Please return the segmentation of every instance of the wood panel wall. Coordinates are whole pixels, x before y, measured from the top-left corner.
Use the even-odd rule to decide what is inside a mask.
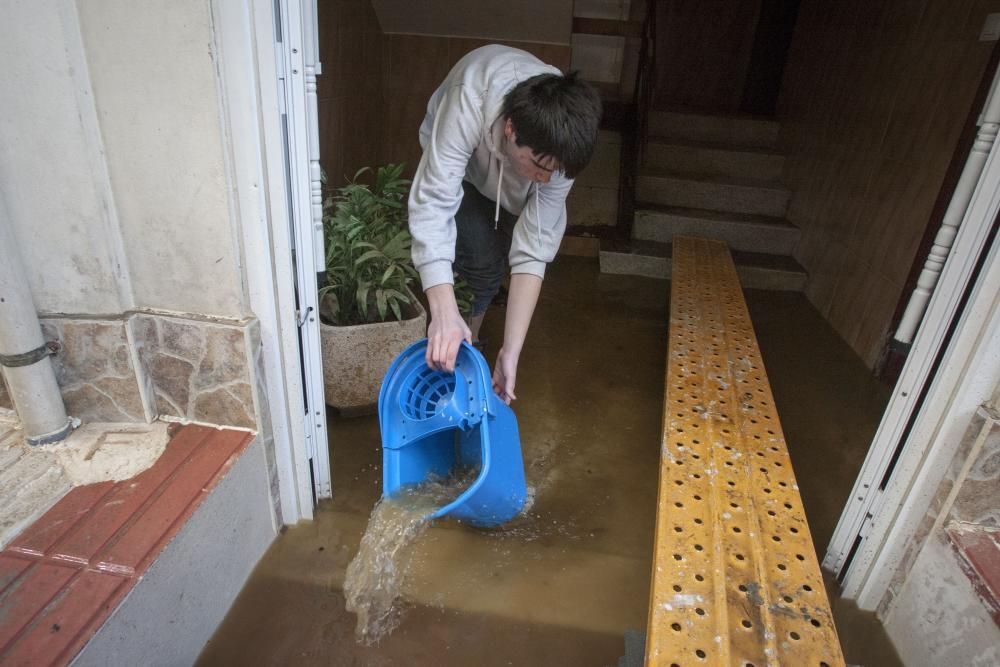
[[[383,94],[381,77],[384,37],[369,0],[318,0],[319,46],[320,56],[324,69],[317,82],[321,164],[327,175],[328,187],[335,188],[345,184],[361,167],[378,165],[378,150],[382,129]]]
[[[435,36],[388,34],[383,38],[382,81],[383,107],[383,123],[379,147],[380,162],[406,162],[407,173],[412,175],[421,156],[418,138],[418,130],[426,113],[427,103],[431,95],[457,61],[469,51],[491,43],[501,43],[530,52],[543,61],[565,71],[569,68],[570,46],[566,45]]]
[[[319,0],[320,56],[325,70],[318,80],[321,163],[328,176],[328,187],[334,188],[344,184],[362,167],[405,161],[408,175],[412,176],[420,157],[418,130],[425,114],[428,99],[456,61],[468,51],[490,43],[502,43],[531,52],[546,62],[566,71],[570,61],[570,45],[420,35],[384,34],[369,0]]]
[[[806,290],[808,298],[871,368],[875,369],[884,350],[891,321],[971,105],[996,42],[979,42],[978,34],[988,13],[1000,11],[1000,0],[894,0],[876,3],[865,0],[803,0],[785,73],[778,111],[782,123],[781,144],[786,156],[785,182],[793,192],[788,218],[804,232],[795,254],[811,275]]]

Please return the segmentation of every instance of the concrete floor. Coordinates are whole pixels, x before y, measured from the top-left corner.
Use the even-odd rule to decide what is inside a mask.
[[[329,419],[335,498],[318,509],[316,521],[290,528],[271,546],[198,664],[449,665],[613,665],[624,652],[624,631],[645,626],[656,498],[669,283],[645,278],[600,275],[595,260],[561,257],[551,268],[521,362],[516,405],[529,483],[537,492],[530,514],[497,531],[479,531],[446,522],[434,525],[417,544],[404,590],[408,606],[400,627],[377,647],[362,647],[353,640],[354,616],[344,611],[342,580],[381,488],[378,424],[376,418]],[[750,292],[748,300],[819,554],[829,539],[889,394],[799,293]],[[849,664],[897,665],[879,625],[868,616],[846,614],[841,634]],[[502,338],[502,318],[493,312],[486,322],[484,336],[496,344]]]

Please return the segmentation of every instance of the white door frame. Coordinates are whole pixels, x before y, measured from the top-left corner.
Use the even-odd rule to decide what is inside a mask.
[[[907,445],[884,492],[884,499],[875,515],[870,534],[859,549],[843,583],[845,597],[855,599],[860,608],[872,611],[878,607],[907,552],[909,544],[925,516],[977,410],[990,399],[1000,377],[1000,241],[994,240],[983,270],[925,402],[929,409],[921,411],[908,439]]]
[[[298,339],[302,365],[303,407],[305,444],[310,458],[316,499],[330,498],[332,492],[325,410],[325,404],[320,336],[317,274],[325,269],[322,216],[322,189],[319,160],[319,139],[316,88],[316,77],[322,69],[318,61],[318,34],[316,0],[275,0],[274,7],[280,10],[281,38],[277,46],[278,79],[283,85],[284,107],[279,106],[284,113],[286,138],[288,178],[291,194],[290,198],[298,304]]]
[[[314,499],[330,495],[326,435],[325,414],[320,393],[320,416],[308,424],[299,347],[299,314],[296,308],[295,282],[297,278],[291,252],[297,243],[290,219],[290,202],[298,201],[298,210],[307,211],[312,222],[315,211],[308,196],[306,205],[290,196],[286,174],[281,108],[284,103],[278,83],[287,68],[291,40],[285,40],[286,49],[276,49],[276,0],[215,0],[211,3],[215,34],[222,120],[231,184],[231,210],[239,222],[249,306],[260,322],[262,383],[267,397],[267,406],[256,406],[261,418],[269,417],[274,443],[277,492],[284,524],[313,518]],[[298,65],[299,89],[305,99],[306,70]],[[303,113],[295,117],[303,127],[308,123]],[[313,6],[312,0],[286,0],[295,6],[301,1]],[[310,447],[310,442],[322,441],[322,447]],[[319,360],[314,372],[321,377]],[[314,476],[325,488],[313,483]],[[298,143],[300,160],[304,154]]]
[[[1000,206],[1000,144],[993,142],[983,169],[902,372],[822,564],[841,578],[844,598],[855,599],[860,609],[873,610],[879,604],[944,474],[972,414],[989,395],[975,378],[992,374],[990,350],[983,346],[991,327],[996,325],[992,302],[1000,289],[996,240],[991,248],[984,247]],[[976,265],[983,253],[990,253],[962,314],[957,311]],[[906,440],[884,489],[880,489],[895,450],[905,436]],[[946,349],[942,349],[948,331],[956,317],[960,318]],[[996,135],[997,123],[985,123],[981,131]],[[940,364],[932,378],[931,372],[940,355]],[[926,387],[926,397],[918,403]]]

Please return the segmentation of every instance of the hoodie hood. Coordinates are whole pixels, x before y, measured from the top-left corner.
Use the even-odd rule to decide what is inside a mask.
[[[424,152],[412,184],[409,203],[410,228],[413,238],[413,257],[425,289],[444,282],[451,283],[456,231],[454,217],[462,198],[462,180],[467,181],[486,197],[504,209],[518,216],[509,258],[512,273],[527,272],[543,276],[545,264],[554,258],[566,224],[565,198],[573,182],[561,173],[554,173],[548,183],[542,185],[518,175],[506,162],[502,149],[504,139],[503,102],[508,92],[522,81],[542,73],[560,74],[558,69],[544,63],[525,51],[491,44],[471,52],[457,63],[430,99],[419,136]]]

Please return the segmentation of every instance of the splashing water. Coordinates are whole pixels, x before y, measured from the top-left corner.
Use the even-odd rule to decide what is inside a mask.
[[[373,510],[357,554],[347,568],[344,588],[347,610],[357,615],[356,640],[369,646],[375,644],[394,630],[400,622],[401,610],[397,604],[407,572],[409,548],[430,524],[427,517],[439,508],[453,501],[476,479],[477,469],[463,471],[446,479],[433,479],[419,485],[405,488],[394,497],[380,499]]]

